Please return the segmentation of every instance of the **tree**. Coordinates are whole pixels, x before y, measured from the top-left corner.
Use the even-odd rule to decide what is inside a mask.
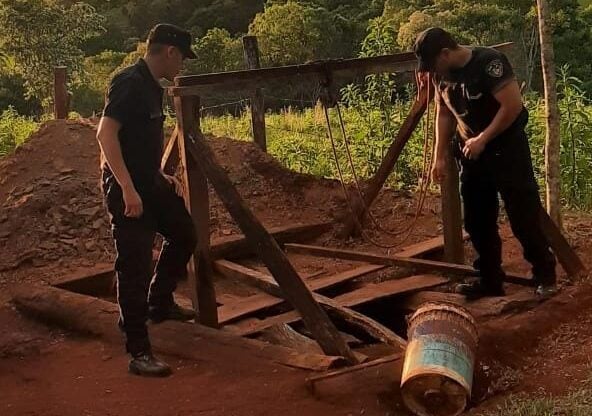
[[[545,161],[546,171],[546,197],[547,211],[556,224],[561,226],[561,182],[560,159],[560,122],[557,98],[556,73],[552,32],[549,26],[550,11],[547,0],[537,0],[537,5],[541,54],[541,62],[544,84],[546,127]]]
[[[259,41],[263,60],[266,66],[273,66],[299,63],[329,57],[334,50],[334,41],[338,39],[338,28],[329,12],[325,8],[306,6],[294,1],[289,1],[284,4],[273,4],[257,15],[251,24],[249,30],[249,34],[257,36]]]
[[[103,20],[90,5],[83,3],[76,3],[69,7],[60,5],[56,2],[44,0],[5,0],[0,5],[0,25],[3,29],[0,39],[0,47],[14,58],[18,71],[23,76],[28,96],[33,96],[42,100],[51,97],[51,83],[54,67],[60,65],[66,66],[71,74],[76,75],[81,72],[84,55],[81,47],[85,41],[101,33]]]
[[[215,28],[210,30],[202,37],[197,40],[194,49],[198,58],[187,63],[186,68],[187,72],[194,73],[206,73],[227,71],[241,69],[244,67],[243,58],[242,44],[240,39],[231,37],[230,33],[224,29]]]

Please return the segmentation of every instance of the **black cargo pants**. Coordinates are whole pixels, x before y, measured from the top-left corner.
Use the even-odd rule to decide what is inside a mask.
[[[468,160],[461,152],[462,143],[455,141],[454,152],[461,169],[460,178],[463,203],[465,228],[478,255],[474,265],[479,270],[483,285],[500,286],[504,275],[502,268],[502,246],[497,223],[499,208],[498,194],[501,195],[514,235],[522,245],[525,259],[531,263],[533,277],[538,284],[547,284],[554,283],[556,278],[555,265],[555,258],[543,233],[540,223],[539,211],[543,209],[538,191],[538,186],[535,179],[527,135],[523,128],[517,128],[503,134],[491,141],[477,160]]]
[[[151,350],[146,324],[149,307],[164,310],[172,305],[174,292],[178,280],[186,278],[187,264],[196,247],[196,237],[192,219],[185,206],[183,199],[176,195],[174,188],[159,174],[153,185],[148,190],[140,192],[143,203],[144,214],[139,219],[129,218],[124,215],[124,205],[121,189],[112,175],[104,173],[102,183],[106,204],[111,218],[112,230],[117,255],[115,263],[115,269],[117,277],[117,298],[120,310],[120,326],[126,336],[126,350],[134,356]],[[164,241],[158,262],[154,270],[152,264],[152,253],[156,232],[164,237]]]

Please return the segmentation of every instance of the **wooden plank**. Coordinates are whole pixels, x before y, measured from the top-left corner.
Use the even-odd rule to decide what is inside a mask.
[[[383,326],[367,317],[348,308],[397,294],[408,293],[423,289],[430,288],[446,283],[447,279],[437,276],[414,276],[394,281],[389,281],[368,285],[355,291],[344,294],[332,299],[316,294],[312,294],[318,302],[340,318],[349,323],[357,326],[378,339],[390,345],[397,346],[402,346],[402,339]],[[244,280],[274,296],[283,296],[280,288],[269,275],[237,264],[227,264],[223,266],[231,270],[234,276],[242,276]],[[300,321],[300,316],[295,312],[290,312],[264,320],[254,324],[250,321],[246,328],[240,329],[241,335],[251,335],[271,326]]]
[[[276,297],[265,293],[247,297],[232,303],[226,304],[218,309],[220,324],[228,323],[236,320],[246,315],[261,311],[271,307],[276,306],[284,302],[282,298]],[[383,270],[387,266],[373,265],[365,265],[360,267],[333,275],[319,278],[310,281],[304,280],[312,291],[317,291],[330,288],[380,270]],[[221,273],[225,274],[219,267],[219,262],[214,262],[214,269]]]
[[[176,78],[175,87],[169,90],[172,95],[191,95],[198,94],[204,87],[216,85],[217,89],[234,90],[245,88],[261,88],[278,79],[303,76],[313,80],[316,76],[325,80],[327,72],[331,72],[333,77],[356,78],[379,73],[391,73],[409,71],[414,71],[417,67],[415,53],[408,52],[398,54],[375,57],[331,60],[320,61],[304,64],[249,70],[235,71],[198,75],[181,76]],[[505,43],[493,46],[500,50],[507,50],[513,43]]]
[[[315,388],[317,383],[323,381],[339,377],[344,375],[351,374],[364,370],[378,366],[395,362],[400,360],[403,358],[403,354],[398,353],[376,359],[368,362],[345,368],[331,371],[323,374],[307,377],[306,380],[307,385],[313,394],[315,393]]]
[[[165,173],[170,174],[174,174],[177,167],[179,163],[180,158],[179,153],[179,148],[177,144],[178,136],[178,125],[175,125],[174,130],[165,147],[161,161],[161,168]]]
[[[397,256],[402,257],[418,257],[423,255],[430,254],[443,249],[444,247],[444,236],[439,236],[431,239],[407,246],[400,251],[396,253]],[[467,233],[463,233],[462,237],[465,242],[469,237]]]
[[[332,223],[328,222],[316,222],[318,223],[301,224],[295,223],[269,228],[268,231],[280,245],[289,242],[301,242],[314,239],[320,236],[332,228]],[[256,254],[256,249],[251,246],[245,236],[241,234],[214,239],[212,242],[211,254],[214,259],[225,258],[234,259]]]
[[[246,205],[223,168],[217,163],[213,154],[202,135],[197,138],[191,137],[186,137],[186,145],[193,159],[210,181],[221,200],[265,265],[279,284],[286,299],[293,307],[301,313],[306,326],[327,355],[335,355],[344,357],[351,364],[357,363],[356,357],[341,336],[325,312],[317,302],[292,265],[278,244]]]
[[[250,101],[252,126],[254,141],[262,150],[266,152],[267,148],[265,124],[265,106],[263,94],[261,88],[255,88],[252,92]],[[260,69],[259,48],[256,36],[243,36],[243,45],[245,62],[248,69]]]
[[[352,307],[376,301],[396,295],[412,293],[419,290],[430,289],[448,283],[448,279],[434,275],[416,275],[410,277],[366,285],[361,288],[338,296],[334,299],[344,306]]]
[[[393,256],[389,256],[372,253],[338,249],[299,244],[285,244],[286,250],[294,253],[325,257],[336,258],[354,261],[361,261],[373,264],[379,264],[396,267],[406,267],[421,271],[444,273],[448,275],[465,276],[475,276],[479,273],[472,266],[455,264],[431,260]],[[510,283],[531,286],[533,285],[533,280],[522,276],[507,274],[505,280]]]
[[[68,116],[68,104],[69,99],[67,89],[67,68],[64,66],[58,66],[54,68],[54,115],[55,119],[66,119]]]
[[[237,354],[270,361],[291,367],[320,371],[324,371],[344,362],[342,358],[315,354],[300,354],[291,349],[254,340],[242,338],[227,332],[213,329],[197,324],[193,325],[170,321],[150,327],[150,336],[154,351],[201,362],[204,358],[202,351],[204,347],[210,348],[214,344],[226,358]],[[97,335],[110,342],[121,345],[121,333],[115,324],[119,315],[118,306],[114,303],[92,297],[82,295],[45,285],[24,284],[11,287],[11,296],[16,307],[20,312],[37,319],[85,334]]]
[[[198,242],[193,258],[189,266],[194,310],[199,310],[199,319],[200,323],[214,328],[218,326],[216,295],[213,282],[213,272],[211,264],[210,241],[210,222],[208,182],[203,172],[196,167],[194,163],[189,163],[191,158],[186,146],[188,138],[199,130],[199,97],[175,97],[174,102],[178,126],[178,137],[177,141],[185,186],[185,202],[193,220]]]
[[[563,235],[560,229],[553,221],[545,210],[541,208],[540,213],[540,219],[542,230],[559,262],[569,276],[576,277],[583,273],[587,270],[585,266],[577,254]]]
[[[444,260],[450,263],[463,264],[465,256],[464,254],[463,223],[460,194],[459,171],[451,149],[448,149],[446,157],[446,174],[441,184],[441,196],[442,212],[443,230],[445,243],[444,250]]]

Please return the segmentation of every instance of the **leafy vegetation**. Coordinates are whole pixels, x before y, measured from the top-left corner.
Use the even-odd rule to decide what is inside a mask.
[[[17,147],[26,141],[39,127],[39,123],[35,122],[32,118],[18,115],[18,114],[13,108],[9,107],[0,114],[0,157],[9,154]]]

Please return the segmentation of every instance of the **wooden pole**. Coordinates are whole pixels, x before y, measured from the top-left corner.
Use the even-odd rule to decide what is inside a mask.
[[[353,201],[354,214],[360,223],[363,223],[367,211],[371,206],[393,170],[398,159],[426,110],[427,104],[425,100],[422,101],[416,100],[393,142],[390,147],[374,177],[370,181],[364,192],[364,198],[363,202],[358,200]],[[355,220],[348,215],[344,226],[340,233],[340,237],[347,237],[359,231]]]
[[[196,134],[199,130],[199,109],[200,101],[198,96],[190,96],[186,97],[174,97],[174,103],[177,116],[178,130],[177,142],[185,187],[185,203],[192,216],[198,241],[198,246],[189,267],[191,282],[193,290],[192,297],[195,310],[199,310],[199,322],[210,327],[218,327],[217,305],[213,281],[213,273],[211,261],[210,242],[210,235],[209,196],[207,179],[188,154],[186,144],[189,137]]]
[[[258,220],[244,202],[225,171],[216,161],[212,152],[203,136],[186,140],[186,148],[212,184],[219,197],[252,246],[280,286],[288,302],[300,313],[305,324],[326,354],[342,356],[351,364],[357,363],[357,359],[325,312],[315,300],[311,292],[302,280],[277,243]]]
[[[446,262],[464,264],[464,244],[462,214],[461,203],[459,188],[459,170],[450,148],[446,157],[446,165],[447,171],[444,179],[441,184],[442,211],[442,215],[444,238],[444,259]]]
[[[250,102],[251,106],[252,126],[254,141],[263,151],[267,151],[265,120],[265,107],[263,94],[261,88],[256,88],[252,93]],[[243,36],[244,57],[247,69],[260,69],[260,61],[258,44],[256,36]]]
[[[66,119],[68,115],[68,103],[69,99],[67,89],[67,68],[64,66],[59,66],[54,68],[54,117],[57,119]]]

